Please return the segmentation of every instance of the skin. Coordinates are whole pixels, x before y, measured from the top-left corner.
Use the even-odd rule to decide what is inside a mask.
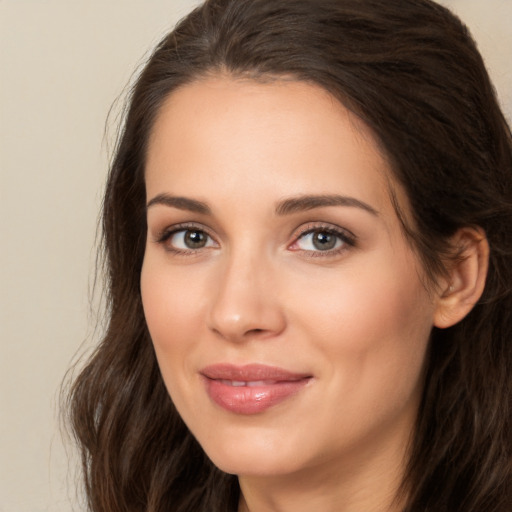
[[[405,238],[389,196],[390,168],[367,128],[327,93],[314,85],[289,81],[263,83],[220,76],[196,81],[172,93],[161,109],[150,139],[146,169],[148,237],[141,282],[144,310],[165,384],[182,418],[215,464],[225,471],[238,475],[242,492],[240,511],[310,511],[377,512],[400,510],[393,498],[400,483],[420,396],[425,355],[431,329],[440,313],[441,293],[425,289],[423,271],[417,256]],[[241,415],[227,411],[210,400],[199,372],[204,366],[227,362],[235,364],[262,363],[313,376],[309,383],[295,395],[259,414]],[[338,195],[351,198],[350,203],[276,213],[276,205],[286,199],[312,195]],[[352,239],[348,242],[337,237],[334,250],[321,250],[313,245],[310,230],[336,229]],[[154,200],[162,194],[205,202],[210,212],[190,211],[187,205]],[[206,246],[188,250],[183,237],[185,229],[207,233]],[[396,183],[403,209],[408,212],[408,204]],[[173,229],[183,230],[162,240]]]

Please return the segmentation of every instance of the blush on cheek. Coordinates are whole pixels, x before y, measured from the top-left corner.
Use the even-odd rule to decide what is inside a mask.
[[[301,318],[315,318],[315,331],[311,337],[323,348],[328,343],[333,367],[339,365],[346,368],[355,378],[363,380],[365,375],[379,375],[386,382],[391,382],[395,373],[402,382],[416,379],[415,374],[421,373],[425,352],[432,326],[432,306],[425,298],[425,294],[417,294],[418,276],[413,272],[410,286],[405,286],[402,280],[373,275],[366,283],[363,279],[351,282],[345,281],[345,285],[326,297],[321,301],[314,297],[309,299],[307,309],[302,312]]]
[[[149,329],[157,334],[161,332],[162,337],[172,339],[180,329],[186,328],[190,330],[199,324],[202,306],[201,305],[204,294],[205,286],[200,280],[191,278],[186,272],[171,271],[164,265],[159,265],[155,258],[149,258],[143,267],[141,279],[141,293],[144,312]]]

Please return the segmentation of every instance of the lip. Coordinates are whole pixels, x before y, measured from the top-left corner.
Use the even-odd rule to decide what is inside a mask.
[[[292,372],[279,367],[256,364],[240,366],[229,364],[219,364],[206,367],[200,371],[209,397],[219,406],[233,413],[247,415],[261,413],[291,397],[303,389],[312,380],[312,375]]]

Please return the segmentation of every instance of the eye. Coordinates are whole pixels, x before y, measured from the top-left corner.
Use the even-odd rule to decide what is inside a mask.
[[[296,240],[289,249],[315,253],[335,254],[355,244],[355,237],[343,231],[329,227],[317,227],[308,229],[298,236]]]
[[[182,251],[192,251],[216,246],[216,244],[209,234],[200,228],[188,228],[176,229],[166,233],[157,241],[160,243],[165,244],[168,250],[179,252]]]
[[[320,251],[326,251],[335,249],[341,246],[343,242],[337,234],[323,230],[315,230],[315,231],[304,234],[297,241],[297,247],[302,250],[313,251],[317,250]]]

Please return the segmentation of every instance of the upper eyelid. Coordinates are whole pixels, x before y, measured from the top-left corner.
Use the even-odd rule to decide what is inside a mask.
[[[185,222],[183,223],[179,223],[167,226],[160,230],[158,230],[155,237],[156,241],[160,241],[169,237],[172,235],[181,231],[194,230],[202,231],[206,233],[210,238],[218,243],[215,236],[211,232],[209,228],[200,223],[194,222]]]
[[[351,231],[346,228],[334,224],[318,221],[320,222],[310,222],[300,227],[295,231],[293,236],[295,240],[304,235],[312,232],[324,230],[328,231],[344,236],[344,237],[355,241],[357,238],[355,234]]]
[[[353,232],[348,229],[329,222],[319,221],[309,221],[294,229],[289,237],[293,245],[298,239],[307,234],[317,231],[325,230],[330,232],[353,244],[357,240],[357,236]],[[218,237],[213,234],[211,229],[200,222],[193,222],[182,222],[168,226],[156,232],[155,241],[161,241],[180,231],[192,230],[196,229],[205,232],[214,242],[219,243]]]

